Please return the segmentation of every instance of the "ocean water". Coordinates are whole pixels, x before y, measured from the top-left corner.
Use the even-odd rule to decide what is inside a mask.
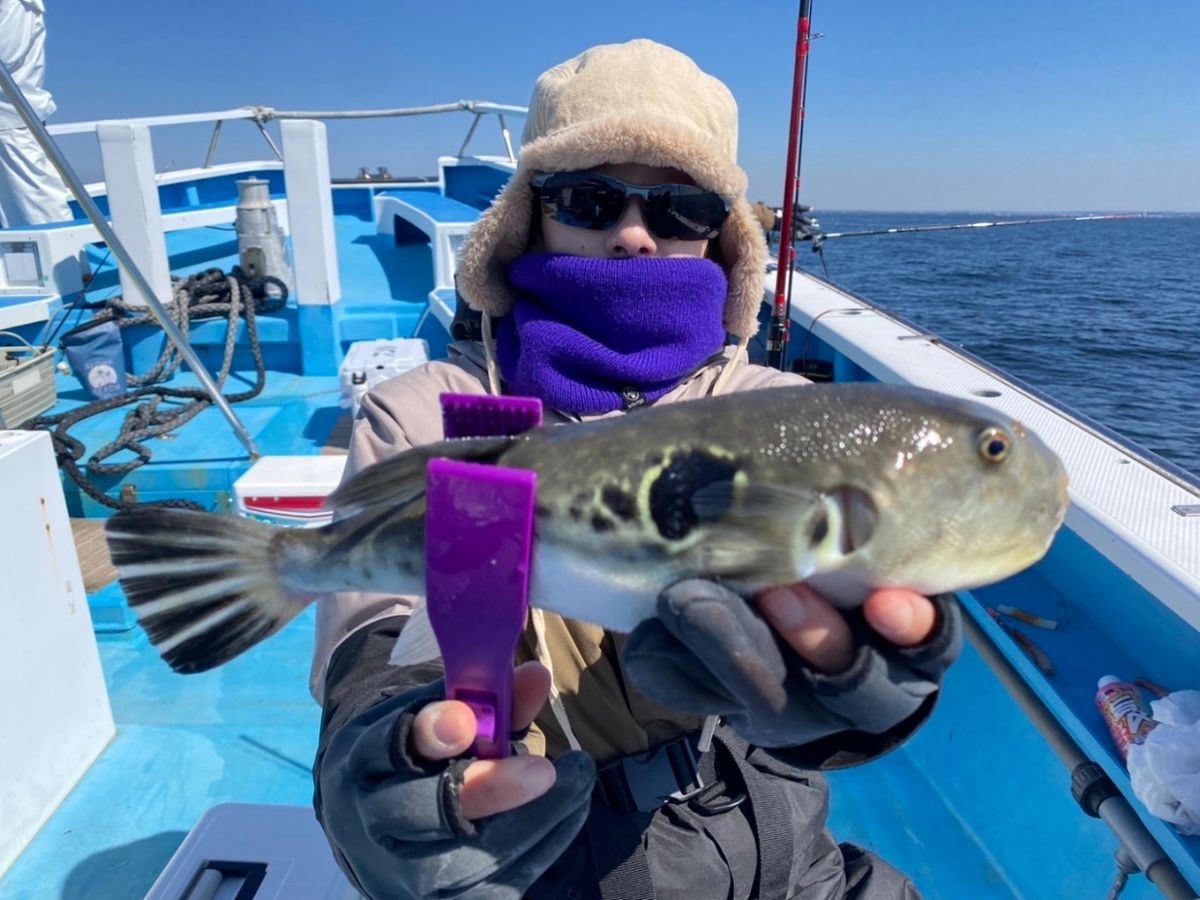
[[[1200,215],[1054,223],[826,240],[823,251],[830,281],[1011,373],[1072,408],[1194,474],[1200,475]],[[816,212],[824,233],[903,226],[1029,218],[1034,215]],[[820,258],[804,243],[798,245],[798,263],[805,269],[824,276]]]

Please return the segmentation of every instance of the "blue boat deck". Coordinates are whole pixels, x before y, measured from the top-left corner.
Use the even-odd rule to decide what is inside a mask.
[[[0,896],[6,900],[32,900],[142,897],[200,816],[212,805],[231,800],[298,805],[312,802],[311,768],[321,712],[306,690],[315,616],[309,609],[274,638],[219,670],[188,677],[177,676],[166,667],[139,629],[99,637],[99,647],[117,730],[116,737],[0,882]]]

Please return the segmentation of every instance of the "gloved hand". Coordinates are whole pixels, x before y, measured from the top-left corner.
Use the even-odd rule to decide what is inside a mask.
[[[751,211],[754,217],[764,231],[768,233],[778,230],[778,224],[779,212],[760,201],[751,204]]]
[[[554,783],[546,791],[546,761],[522,755],[495,762],[458,758],[474,738],[474,718],[465,734],[457,719],[467,707],[443,702],[444,686],[440,681],[388,697],[339,728],[330,741],[317,770],[318,804],[327,836],[342,867],[362,893],[374,899],[421,900],[428,898],[519,898],[573,840],[588,815],[596,768],[587,753],[570,752],[554,761]],[[514,675],[514,728],[526,728],[543,700],[550,681],[541,666],[542,700],[532,703],[528,665]]]
[[[793,230],[795,239],[799,241],[810,239],[819,233],[819,224],[815,217],[811,216],[812,207],[798,203],[793,209]],[[764,231],[769,234],[780,232],[782,227],[782,207],[770,207],[760,201],[751,204],[751,212]]]
[[[949,595],[931,598],[936,615],[924,640],[912,647],[893,645],[867,624],[860,609],[845,613],[855,647],[848,667],[828,673],[818,671],[781,643],[776,633],[755,611],[750,601],[714,582],[696,579],[677,583],[663,592],[658,601],[658,618],[642,623],[629,637],[624,654],[626,670],[636,689],[677,711],[700,715],[718,715],[749,743],[764,747],[797,747],[844,731],[881,735],[915,715],[937,689],[942,675],[961,648],[960,610]]]

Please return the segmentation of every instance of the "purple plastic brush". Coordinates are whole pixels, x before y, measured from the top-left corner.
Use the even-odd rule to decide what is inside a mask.
[[[443,657],[447,697],[470,705],[477,719],[477,736],[471,752],[480,759],[507,757],[512,704],[512,671],[516,646],[525,625],[537,475],[532,471],[437,459],[428,464],[426,531],[427,603],[430,620]],[[444,394],[441,399],[446,437],[477,437],[520,433],[541,422],[541,404],[537,399]]]
[[[440,397],[443,416],[443,427],[446,439],[514,435],[532,429],[542,423],[542,403],[538,398],[511,396],[495,396],[443,393]]]

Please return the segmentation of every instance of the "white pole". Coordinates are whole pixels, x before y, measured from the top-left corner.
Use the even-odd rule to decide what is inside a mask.
[[[172,293],[160,204],[157,188],[151,139],[148,126],[115,121],[98,123],[96,131],[99,141],[113,229],[128,251],[130,258],[145,276],[158,299],[164,304],[170,301]],[[144,305],[133,275],[121,264],[120,275],[123,296],[128,304]]]
[[[302,120],[281,121],[285,181],[297,302],[301,305],[332,305],[341,298],[335,235],[333,223],[332,194],[325,124],[316,121]]]

